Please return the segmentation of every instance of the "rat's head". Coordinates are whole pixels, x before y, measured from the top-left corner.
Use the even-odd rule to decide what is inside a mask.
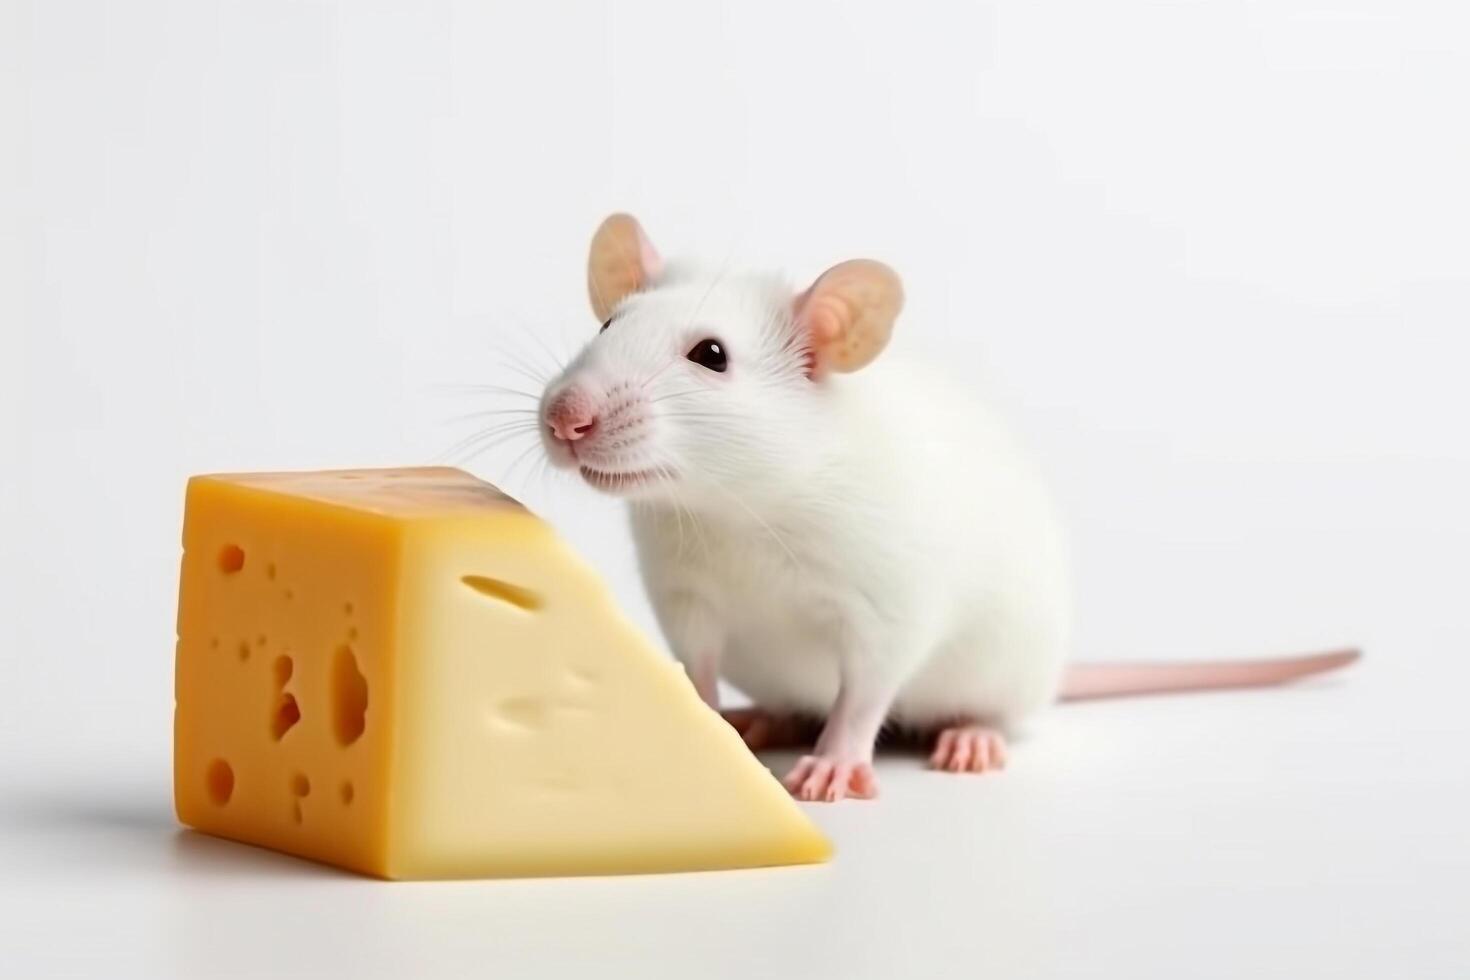
[[[592,241],[588,266],[588,288],[599,331],[543,393],[540,409],[542,439],[552,463],[576,471],[596,489],[640,500],[668,498],[686,503],[781,482],[781,473],[797,473],[811,457],[829,374],[857,370],[875,359],[886,344],[903,300],[900,282],[891,269],[875,261],[857,260],[833,266],[800,294],[774,278],[745,274],[708,274],[662,261],[633,217],[615,214],[602,223]]]

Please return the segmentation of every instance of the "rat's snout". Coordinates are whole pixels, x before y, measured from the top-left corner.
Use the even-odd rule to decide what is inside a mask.
[[[616,495],[630,495],[653,483],[656,476],[669,481],[670,463],[650,457],[652,415],[650,402],[641,387],[623,382],[606,387],[580,376],[565,382],[565,387],[548,391],[541,415],[541,436],[550,464],[562,469],[577,469],[585,480],[596,489]]]
[[[557,395],[547,407],[545,415],[546,422],[554,439],[566,443],[575,442],[591,435],[596,429],[599,420],[593,400],[587,392],[578,388],[570,388]]]

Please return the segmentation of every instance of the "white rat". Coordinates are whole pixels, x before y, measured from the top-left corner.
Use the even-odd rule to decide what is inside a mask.
[[[903,303],[900,280],[888,266],[867,259],[841,263],[799,294],[774,277],[744,274],[712,275],[661,260],[634,218],[614,214],[596,231],[589,261],[589,293],[602,329],[543,392],[541,436],[553,464],[576,469],[591,487],[627,498],[643,578],[666,637],[705,701],[718,710],[718,678],[725,677],[758,707],[725,713],[753,748],[795,743],[807,728],[799,719],[825,719],[814,747],[783,781],[805,801],[874,796],[873,744],[885,724],[924,733],[933,739],[932,766],[962,773],[1004,766],[1004,734],[1056,699],[1271,683],[1340,666],[1356,658],[1353,651],[1279,660],[1219,664],[1063,666],[1069,642],[1069,575],[1064,537],[1043,482],[1002,425],[967,394],[915,365],[879,358]]]

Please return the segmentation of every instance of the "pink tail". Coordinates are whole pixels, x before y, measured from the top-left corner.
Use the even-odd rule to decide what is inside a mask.
[[[1069,666],[1063,681],[1060,700],[1071,701],[1111,697],[1276,685],[1346,666],[1358,660],[1361,654],[1356,648],[1304,656],[1242,661],[1210,661],[1175,663],[1081,663]]]

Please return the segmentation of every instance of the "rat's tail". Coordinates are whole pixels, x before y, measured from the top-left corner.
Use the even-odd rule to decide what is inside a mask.
[[[1361,654],[1356,648],[1302,656],[1240,661],[1206,661],[1175,663],[1076,663],[1066,669],[1059,700],[1072,701],[1099,698],[1276,685],[1346,666],[1358,660]]]

